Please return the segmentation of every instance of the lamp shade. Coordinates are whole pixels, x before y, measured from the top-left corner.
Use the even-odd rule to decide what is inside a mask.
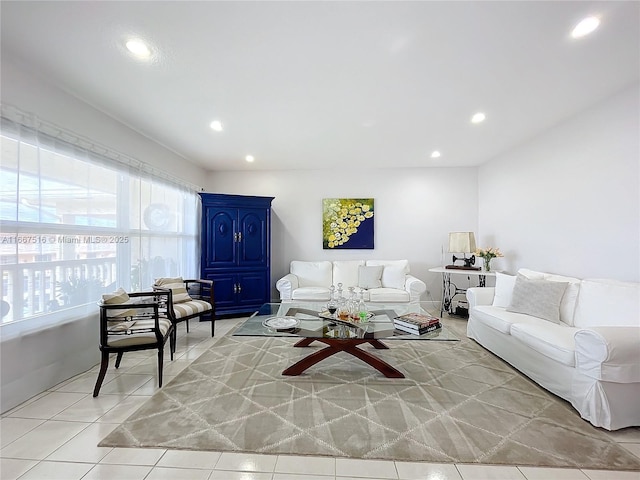
[[[449,234],[449,252],[456,253],[471,253],[476,250],[476,246],[475,237],[473,232],[453,232]]]

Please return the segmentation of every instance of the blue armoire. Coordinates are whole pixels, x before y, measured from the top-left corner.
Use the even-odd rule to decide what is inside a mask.
[[[256,311],[261,305],[270,301],[271,288],[270,271],[270,239],[271,203],[274,197],[266,197],[201,193],[202,204],[201,251],[201,278],[214,281],[216,313],[220,315],[231,314],[242,314]]]

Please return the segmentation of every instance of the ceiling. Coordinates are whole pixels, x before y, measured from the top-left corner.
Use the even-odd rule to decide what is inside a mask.
[[[211,170],[333,169],[479,165],[546,130],[566,118],[639,81],[640,75],[640,3],[611,1],[447,2],[245,1],[35,2],[1,1],[1,57],[20,64],[188,160]],[[592,35],[576,40],[569,36],[571,29],[586,15],[599,15],[602,24]],[[123,44],[135,35],[151,45],[152,58],[144,62],[131,56]],[[477,110],[486,113],[486,121],[475,126],[469,119]],[[208,126],[212,120],[221,120],[225,130],[216,133]],[[256,158],[252,164],[243,160],[248,153]],[[441,152],[441,158],[429,157],[435,149]]]

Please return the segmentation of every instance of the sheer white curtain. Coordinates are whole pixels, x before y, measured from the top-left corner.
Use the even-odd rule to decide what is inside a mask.
[[[1,133],[0,194],[0,271],[2,275],[2,327],[19,324],[27,330],[66,320],[96,308],[96,303],[102,293],[122,287],[128,290],[148,290],[156,277],[163,276],[197,277],[199,254],[199,200],[194,187],[183,185],[141,162],[128,159],[108,150],[51,127],[44,134],[41,121],[36,128],[3,116]]]

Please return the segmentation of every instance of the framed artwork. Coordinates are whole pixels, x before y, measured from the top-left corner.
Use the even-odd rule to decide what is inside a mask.
[[[323,213],[322,217],[323,227],[322,233],[323,237],[323,249],[374,249],[374,198],[325,198],[323,202]]]

